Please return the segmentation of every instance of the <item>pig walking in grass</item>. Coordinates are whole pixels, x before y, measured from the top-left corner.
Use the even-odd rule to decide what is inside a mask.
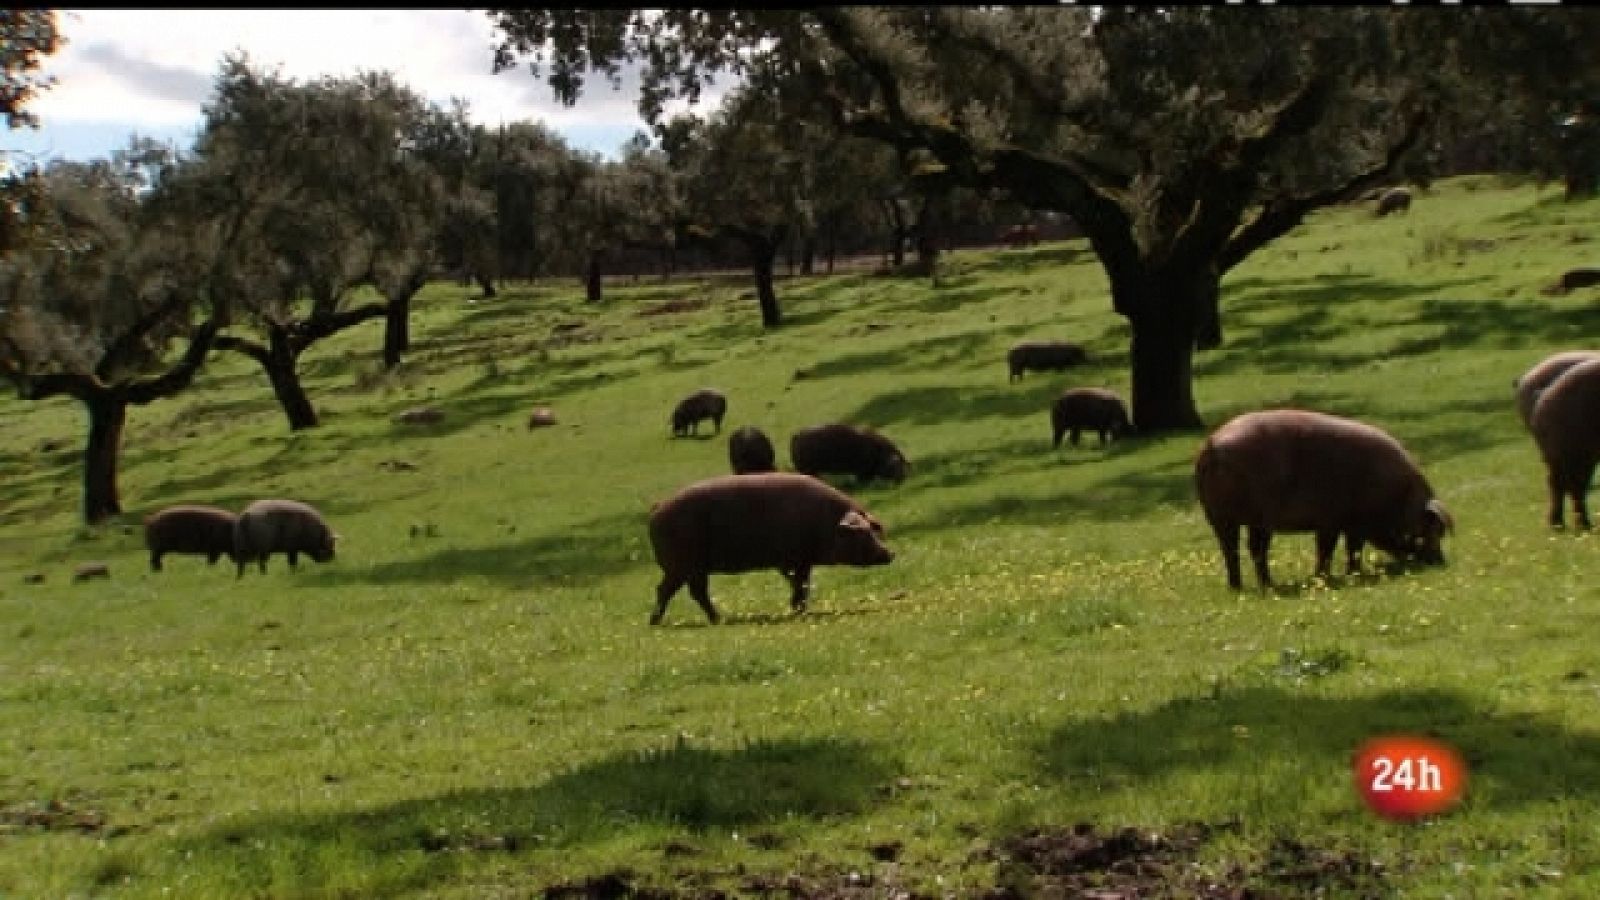
[[[1571,366],[1551,382],[1538,398],[1532,411],[1530,427],[1546,465],[1551,504],[1549,514],[1550,526],[1563,528],[1563,500],[1570,497],[1577,526],[1586,530],[1591,527],[1586,498],[1600,454],[1600,356]]]
[[[797,613],[806,609],[812,568],[821,565],[875,566],[890,563],[894,554],[883,544],[883,525],[849,496],[814,478],[802,474],[774,472],[721,476],[694,483],[653,507],[649,519],[649,533],[656,561],[663,573],[650,623],[660,624],[672,598],[685,583],[711,623],[720,621],[709,594],[709,574],[778,569],[792,585],[791,608]]]
[[[187,504],[167,507],[144,518],[144,536],[152,571],[162,571],[162,557],[167,554],[193,554],[206,556],[208,564],[215,564],[222,555],[235,560],[234,545],[236,518],[234,513],[217,507]]]
[[[1129,417],[1123,402],[1114,392],[1100,388],[1075,388],[1063,392],[1053,404],[1051,412],[1053,447],[1059,448],[1064,435],[1070,434],[1070,442],[1075,448],[1078,444],[1081,430],[1097,432],[1102,446],[1111,438],[1119,438],[1131,429]]]
[[[286,554],[291,568],[297,568],[298,555],[304,553],[320,564],[334,559],[337,538],[318,511],[305,503],[283,499],[267,499],[253,502],[239,515],[234,532],[234,545],[238,572],[236,578],[241,577],[247,564],[256,560],[264,574],[270,556],[275,553]]]
[[[681,401],[675,408],[671,417],[672,433],[676,436],[686,436],[697,432],[699,422],[706,419],[712,419],[716,432],[720,432],[720,427],[727,409],[727,400],[724,394],[714,389],[706,388],[695,391]]]
[[[1207,519],[1220,543],[1230,587],[1242,587],[1238,543],[1241,529],[1247,529],[1249,549],[1261,588],[1269,587],[1268,553],[1273,532],[1313,532],[1316,537],[1316,572],[1326,578],[1333,550],[1341,534],[1345,538],[1350,572],[1359,571],[1361,548],[1369,541],[1395,558],[1442,564],[1441,538],[1451,527],[1451,518],[1406,450],[1389,434],[1359,421],[1310,411],[1284,409],[1244,413],[1220,427],[1204,442],[1195,464],[1196,487]]]
[[[1564,351],[1549,356],[1531,368],[1521,376],[1513,381],[1517,410],[1525,426],[1531,429],[1533,409],[1541,394],[1558,378],[1575,365],[1600,357],[1600,352],[1588,351]]]
[[[1086,363],[1087,357],[1085,349],[1077,344],[1055,341],[1030,341],[1016,344],[1008,352],[1007,358],[1010,382],[1014,382],[1021,379],[1027,371],[1055,371]]]

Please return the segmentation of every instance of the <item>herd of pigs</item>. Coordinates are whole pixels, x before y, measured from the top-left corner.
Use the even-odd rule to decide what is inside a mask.
[[[1443,564],[1442,541],[1453,521],[1409,453],[1389,433],[1361,421],[1308,410],[1272,409],[1240,414],[1208,435],[1195,459],[1195,486],[1207,520],[1218,540],[1231,588],[1242,588],[1238,542],[1243,530],[1260,587],[1271,586],[1267,555],[1274,532],[1315,534],[1316,573],[1327,578],[1337,541],[1344,537],[1349,572],[1359,572],[1363,546],[1370,543],[1398,560]],[[709,575],[776,569],[790,582],[792,610],[805,610],[813,567],[825,565],[876,566],[892,562],[882,523],[854,499],[822,479],[824,475],[852,475],[858,485],[880,479],[899,483],[911,465],[891,440],[875,431],[835,423],[800,429],[789,441],[794,472],[778,472],[773,443],[760,429],[745,426],[729,434],[731,474],[698,481],[653,506],[647,520],[651,544],[662,574],[650,623],[659,625],[673,596],[685,585],[712,624],[720,619],[709,595]],[[1585,499],[1600,455],[1600,352],[1567,351],[1546,358],[1513,381],[1516,408],[1539,448],[1548,472],[1550,526],[1562,528],[1564,501],[1569,497],[1579,528],[1591,528]],[[314,507],[292,500],[266,499],[236,514],[211,506],[175,505],[148,516],[144,523],[151,568],[158,571],[166,553],[232,558],[241,577],[251,561],[265,571],[269,556],[283,553],[293,569],[301,553],[320,563],[333,559],[337,537]],[[1051,406],[1054,447],[1068,434],[1076,446],[1081,432],[1097,432],[1101,445],[1132,430],[1124,403],[1115,393],[1099,388],[1066,389]],[[1007,357],[1012,382],[1031,370],[1058,371],[1086,361],[1084,349],[1066,342],[1022,342]],[[707,419],[720,434],[728,399],[709,387],[685,397],[670,415],[673,436],[693,435]]]

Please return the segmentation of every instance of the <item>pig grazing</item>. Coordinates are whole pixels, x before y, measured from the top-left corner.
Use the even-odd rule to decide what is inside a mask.
[[[880,478],[897,483],[904,479],[909,469],[909,464],[902,452],[887,438],[873,431],[858,429],[845,424],[834,423],[801,429],[792,436],[790,446],[791,459],[796,470],[807,475],[819,476],[825,473],[851,473],[859,484]]]
[[[663,572],[650,624],[660,624],[671,599],[685,583],[712,624],[720,620],[709,594],[709,574],[778,569],[792,587],[791,608],[797,613],[805,610],[813,567],[821,565],[875,566],[890,563],[894,554],[883,544],[883,525],[847,495],[817,479],[794,473],[769,472],[715,477],[689,485],[652,508],[648,528],[655,558]]]
[[[1316,537],[1316,573],[1327,577],[1332,553],[1341,533],[1345,538],[1350,572],[1359,571],[1361,548],[1369,541],[1397,559],[1416,558],[1428,563],[1443,564],[1441,538],[1452,526],[1451,518],[1408,453],[1394,438],[1378,428],[1350,419],[1309,411],[1285,409],[1244,413],[1218,428],[1203,444],[1195,464],[1196,487],[1207,518],[1221,546],[1230,587],[1241,588],[1238,540],[1241,528],[1247,529],[1249,548],[1261,588],[1269,587],[1268,552],[1273,532],[1313,532]]]
[[[1064,434],[1070,433],[1070,441],[1075,448],[1079,443],[1080,431],[1097,431],[1102,447],[1109,437],[1116,438],[1127,433],[1131,427],[1129,417],[1122,401],[1114,392],[1099,388],[1077,388],[1064,391],[1054,403],[1051,410],[1053,437],[1053,447],[1059,448]]]
[[[1559,377],[1575,365],[1593,359],[1600,358],[1600,353],[1589,351],[1567,351],[1554,354],[1546,358],[1513,381],[1517,410],[1525,426],[1531,428],[1531,420],[1534,407],[1542,393]]]
[[[282,499],[267,499],[254,502],[238,515],[234,532],[234,549],[238,570],[236,577],[241,577],[247,564],[258,560],[261,572],[265,573],[269,557],[275,553],[285,553],[291,568],[297,568],[298,555],[303,552],[320,564],[334,559],[337,535],[332,532],[319,512],[305,503]]]
[[[1552,382],[1538,398],[1531,415],[1531,430],[1546,465],[1551,503],[1548,522],[1555,528],[1563,528],[1563,499],[1570,496],[1577,526],[1586,530],[1591,527],[1586,498],[1600,454],[1600,356],[1572,366]]]
[[[725,396],[717,390],[706,388],[694,392],[680,401],[672,414],[671,423],[674,436],[683,436],[696,433],[700,420],[712,419],[716,431],[720,433],[720,426],[727,409],[727,401]]]
[[[775,450],[768,436],[758,428],[745,426],[732,433],[729,440],[729,457],[732,470],[736,474],[776,471]]]
[[[162,557],[169,553],[205,555],[208,563],[214,565],[221,556],[227,556],[231,561],[235,559],[234,534],[237,516],[230,511],[215,507],[200,505],[177,505],[162,509],[146,517],[143,522],[145,543],[149,551],[151,571],[162,571]]]
[[[1394,212],[1408,211],[1412,201],[1412,192],[1406,187],[1396,187],[1386,191],[1380,195],[1374,216],[1381,217]]]
[[[1009,381],[1016,382],[1029,370],[1042,371],[1058,371],[1082,364],[1087,360],[1086,351],[1081,346],[1066,342],[1022,342],[1013,346],[1008,353]]]

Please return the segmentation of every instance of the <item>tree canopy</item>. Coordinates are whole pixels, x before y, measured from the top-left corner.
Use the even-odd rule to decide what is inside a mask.
[[[1593,83],[1592,42],[1600,19],[1587,11],[1527,9],[1000,7],[828,7],[808,10],[490,10],[502,38],[495,55],[497,68],[527,57],[563,102],[577,102],[587,71],[614,77],[624,64],[642,67],[641,113],[656,119],[670,96],[694,97],[711,78],[734,74],[763,89],[805,97],[842,130],[926,154],[955,184],[1004,190],[1029,207],[1065,212],[1078,222],[1106,270],[1113,307],[1130,322],[1134,418],[1142,431],[1199,425],[1191,384],[1193,350],[1220,342],[1219,284],[1225,273],[1315,210],[1392,179],[1431,149],[1431,141],[1480,109],[1487,85],[1534,108],[1550,104],[1574,82]]]
[[[60,41],[53,10],[5,8],[0,10],[0,115],[4,115],[8,128],[37,125],[37,117],[25,108],[40,90],[51,86],[53,79],[39,76],[38,71],[43,58],[54,53]]]

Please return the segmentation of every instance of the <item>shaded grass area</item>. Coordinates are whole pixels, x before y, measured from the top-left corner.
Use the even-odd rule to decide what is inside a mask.
[[[756,741],[733,749],[702,747],[681,739],[669,745],[606,756],[530,787],[466,789],[362,811],[259,816],[226,825],[172,847],[172,855],[203,860],[216,870],[220,882],[242,891],[300,894],[337,890],[347,868],[388,874],[359,882],[362,892],[389,893],[419,890],[455,876],[474,857],[494,857],[548,848],[558,850],[612,838],[617,830],[667,826],[692,832],[749,829],[777,823],[834,818],[856,814],[891,783],[898,767],[881,749],[854,741],[825,739]]]

